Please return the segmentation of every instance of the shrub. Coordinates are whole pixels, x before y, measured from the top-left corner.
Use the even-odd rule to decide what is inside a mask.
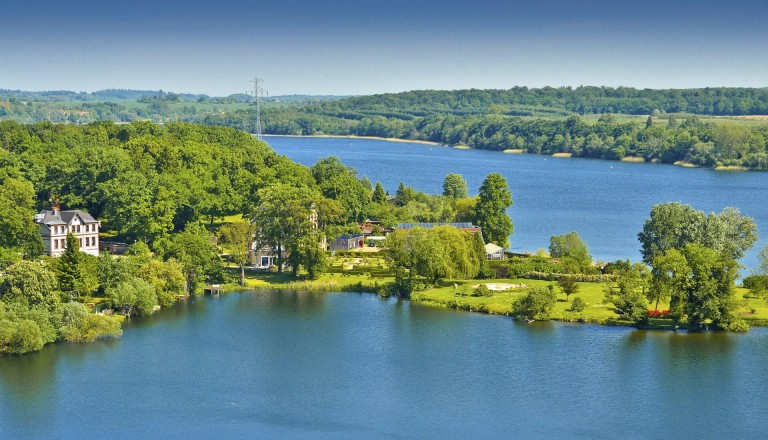
[[[573,312],[582,312],[586,307],[586,302],[580,297],[575,297],[573,301],[572,302],[570,309]]]
[[[745,298],[758,298],[764,296],[768,291],[768,275],[752,275],[743,279],[742,286],[750,290],[747,294],[744,295]]]
[[[742,319],[738,319],[724,325],[723,328],[724,330],[734,332],[748,332],[750,328],[749,324]]]
[[[535,287],[522,297],[517,299],[514,303],[513,308],[513,314],[518,317],[535,320],[545,320],[549,319],[549,315],[556,303],[556,295],[553,289]]]
[[[478,287],[473,290],[472,296],[490,296],[493,294],[492,293],[485,284],[480,284]]]

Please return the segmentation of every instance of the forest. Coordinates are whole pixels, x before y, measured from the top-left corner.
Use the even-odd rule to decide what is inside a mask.
[[[297,96],[277,104],[277,98],[265,103],[262,116],[264,133],[281,135],[314,135],[318,134],[371,136],[429,141],[453,146],[464,145],[480,149],[509,150],[538,154],[568,154],[576,157],[688,164],[704,167],[725,167],[758,170],[768,170],[768,125],[760,117],[768,114],[768,89],[726,88],[643,90],[621,87],[533,88],[516,87],[506,90],[415,91],[348,98]],[[0,118],[27,123],[43,121],[82,124],[106,120],[117,122],[151,120],[156,122],[183,121],[224,126],[254,132],[255,114],[244,95],[216,98],[190,94],[115,90],[83,95],[60,92],[40,92],[31,95],[13,91],[0,91]]]
[[[85,304],[113,309],[122,316],[146,315],[199,291],[207,284],[234,281],[234,275],[225,272],[223,256],[243,269],[254,237],[257,244],[278,250],[278,271],[287,266],[295,276],[301,271],[312,278],[325,268],[325,252],[320,247],[321,237],[359,231],[359,223],[368,218],[379,219],[386,228],[401,222],[431,222],[475,219],[480,224],[495,213],[479,209],[488,204],[467,196],[466,182],[454,175],[451,195],[427,195],[402,184],[393,196],[332,156],[307,168],[275,153],[268,145],[247,133],[229,128],[176,122],[161,125],[146,121],[120,125],[108,121],[81,126],[44,122],[32,125],[0,120],[0,303],[0,353],[21,353],[37,350],[54,340],[83,341],[120,334],[119,317],[92,314]],[[128,253],[117,259],[106,253],[96,257],[78,251],[77,241],[69,234],[65,253],[59,258],[44,257],[40,228],[32,219],[41,209],[50,209],[53,203],[66,209],[83,209],[101,222],[101,239],[131,243]],[[498,234],[507,237],[512,229]]]

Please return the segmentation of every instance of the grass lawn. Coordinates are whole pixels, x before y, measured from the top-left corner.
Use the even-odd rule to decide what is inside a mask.
[[[279,274],[275,272],[258,272],[247,268],[246,273],[246,288],[259,289],[322,291],[366,291],[375,292],[380,286],[395,280],[391,277],[375,277],[365,274],[324,273],[315,280],[311,280],[301,276],[295,278],[289,273]]]
[[[545,287],[551,282],[547,281],[521,279],[497,280],[465,280],[447,281],[441,286],[412,294],[412,301],[442,307],[447,307],[505,315],[511,314],[515,300],[526,293],[527,289],[520,289],[492,292],[491,296],[477,297],[468,296],[473,292],[473,286],[483,283],[490,284],[524,284],[529,287]],[[604,324],[632,324],[619,321],[612,305],[603,303],[605,283],[587,283],[579,282],[579,293],[571,295],[568,300],[555,283],[555,290],[558,294],[558,300],[550,317],[554,320],[577,321]],[[748,290],[740,287],[735,289],[735,298],[739,305],[734,314],[754,326],[768,326],[768,302],[760,298],[746,299],[742,297]],[[570,312],[572,300],[580,296],[587,304],[582,312]],[[670,324],[671,320],[657,319],[650,323],[658,327],[664,327]],[[669,302],[659,303],[659,310],[669,309]],[[653,304],[649,304],[649,309],[654,309]]]
[[[361,254],[330,257],[327,270],[314,281],[302,276],[294,278],[288,272],[281,274],[246,268],[246,288],[257,289],[298,290],[324,292],[362,291],[375,293],[394,280],[383,258],[377,255]],[[511,315],[514,301],[529,290],[524,288],[502,291],[492,291],[490,296],[470,296],[473,292],[473,286],[480,284],[502,284],[525,285],[529,287],[546,287],[550,281],[523,279],[496,279],[492,280],[445,280],[438,286],[411,294],[411,301],[431,306],[453,308],[503,315]],[[551,320],[577,321],[590,323],[629,325],[633,323],[620,321],[611,304],[603,304],[605,283],[578,282],[579,291],[567,298],[555,283],[557,302],[551,316]],[[743,298],[748,289],[736,287],[734,296],[738,304],[735,315],[753,326],[768,326],[768,302],[761,298]],[[582,312],[570,311],[571,305],[575,297],[579,297],[587,304]],[[663,328],[671,325],[671,320],[661,319],[651,319],[651,325]],[[228,268],[234,280],[239,277],[239,269],[233,266]],[[669,309],[669,302],[659,303],[659,310]],[[230,285],[228,290],[240,289],[238,285]],[[655,305],[649,304],[648,308],[653,309]]]
[[[475,297],[469,296],[473,290],[473,286],[483,283],[488,284],[497,284],[502,283],[519,285],[523,284],[529,287],[545,287],[551,282],[538,280],[520,279],[497,279],[491,280],[448,281],[443,286],[412,294],[412,300],[429,304],[490,313],[507,315],[512,313],[514,301],[528,291],[524,288],[492,292],[491,296]],[[581,320],[587,322],[604,323],[617,318],[612,306],[602,304],[604,294],[603,289],[606,283],[577,283],[579,287],[579,292],[570,296],[567,302],[565,294],[555,285],[555,289],[558,294],[558,300],[552,315],[552,319],[559,320]],[[578,296],[586,302],[586,308],[581,312],[573,312],[569,310],[573,299]]]

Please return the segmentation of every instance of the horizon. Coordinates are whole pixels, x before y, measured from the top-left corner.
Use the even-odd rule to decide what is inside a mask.
[[[510,90],[516,88],[527,88],[528,90],[547,89],[607,88],[614,89],[624,88],[638,90],[676,90],[727,89],[768,89],[768,86],[756,87],[726,86],[710,86],[679,88],[640,88],[629,86],[581,85],[577,86],[561,86],[555,87],[551,86],[533,87],[522,85],[515,85],[505,89],[483,89],[474,87],[459,89],[416,89],[391,92],[380,92],[368,94],[356,94],[352,95],[330,94],[292,93],[277,95],[262,96],[262,99],[297,96],[320,97],[350,98],[388,94],[396,94],[425,91],[454,92],[468,90]],[[231,96],[244,94],[242,91],[224,95],[211,95],[204,93],[190,92],[181,90],[145,89],[132,89],[117,87],[89,91],[83,90],[51,89],[30,90],[10,89],[0,87],[0,91],[28,93],[48,93],[61,92],[93,95],[97,93],[112,91],[144,92],[153,93],[172,93],[182,95],[205,96],[212,98],[225,98]]]
[[[533,88],[593,85],[642,89],[679,89],[729,87],[767,88],[768,50],[767,4],[757,0],[742,0],[710,2],[649,0],[643,3],[621,4],[607,0],[576,2],[564,0],[517,0],[500,4],[492,0],[479,0],[470,4],[456,0],[434,1],[393,0],[385,5],[369,2],[288,0],[255,4],[246,0],[223,0],[214,5],[204,0],[190,0],[182,6],[172,0],[138,0],[130,4],[104,4],[89,0],[73,0],[64,4],[50,0],[3,5],[5,35],[0,44],[6,69],[0,70],[0,89],[35,91],[163,90],[213,96],[226,96],[251,90],[253,76],[260,76],[269,95],[367,95],[418,90],[509,89],[517,85]]]

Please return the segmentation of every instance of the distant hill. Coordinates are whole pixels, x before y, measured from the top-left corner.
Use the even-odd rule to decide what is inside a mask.
[[[324,104],[311,110],[316,113],[355,119],[372,115],[379,115],[403,118],[420,117],[437,114],[467,115],[492,113],[513,116],[566,116],[574,114],[609,114],[650,115],[654,113],[684,113],[721,116],[768,115],[768,88],[729,88],[725,87],[689,89],[637,89],[626,87],[613,88],[609,87],[582,86],[576,88],[566,87],[554,88],[550,87],[538,88],[516,87],[504,90],[484,90],[478,89],[456,90],[423,90],[356,97]]]
[[[7,101],[11,100],[37,102],[68,102],[77,101],[88,102],[111,101],[137,101],[141,99],[153,98],[155,99],[170,95],[179,100],[187,102],[201,101],[215,101],[233,103],[239,103],[250,102],[252,98],[248,95],[243,93],[232,94],[225,97],[216,97],[204,94],[180,93],[157,90],[107,89],[88,93],[63,90],[47,91],[31,91],[4,89],[0,89],[0,101]],[[295,94],[264,97],[264,101],[292,103],[311,103],[333,101],[352,97],[348,95],[343,96],[329,95],[317,95]]]

